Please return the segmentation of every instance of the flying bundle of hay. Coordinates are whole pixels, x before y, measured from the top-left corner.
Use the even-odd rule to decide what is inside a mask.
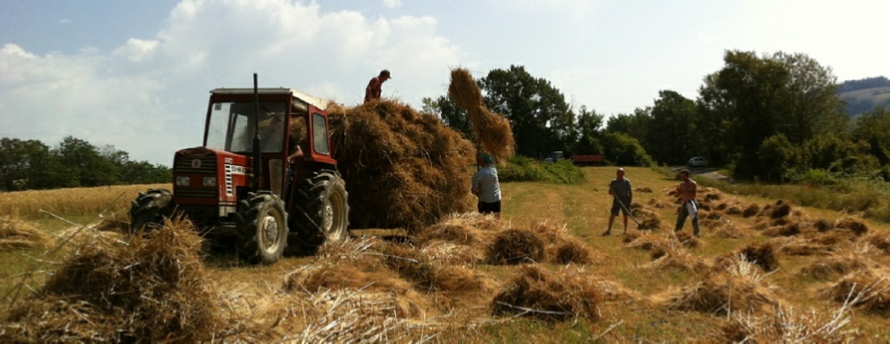
[[[214,332],[220,326],[217,306],[213,291],[206,287],[207,274],[198,255],[201,240],[191,229],[189,223],[168,223],[165,229],[151,233],[148,237],[133,236],[124,241],[97,241],[79,248],[79,253],[65,262],[34,295],[13,307],[0,330],[0,342],[86,342],[173,341],[194,342],[211,340]]]
[[[52,241],[52,237],[46,233],[40,230],[36,227],[26,222],[7,215],[8,216],[0,216],[0,252],[5,251],[22,248],[45,247],[49,245]]]
[[[558,321],[580,317],[594,321],[599,319],[600,313],[598,306],[603,301],[603,296],[588,272],[578,269],[566,269],[554,273],[533,265],[527,265],[522,267],[518,276],[508,283],[503,290],[493,300],[492,307],[495,314],[520,314],[553,321]]]
[[[333,106],[329,108],[332,125],[332,138],[335,148],[334,154],[349,193],[351,225],[361,228],[403,228],[414,234],[425,226],[434,223],[447,214],[468,211],[471,207],[470,188],[472,172],[469,168],[474,164],[476,151],[473,146],[456,131],[446,126],[432,114],[419,113],[406,105],[391,101],[378,101],[351,108]]]
[[[492,112],[484,105],[482,95],[477,84],[467,69],[457,68],[451,71],[451,82],[449,86],[449,96],[462,108],[467,112],[478,144],[482,151],[490,154],[500,160],[504,160],[513,155],[515,143],[509,121],[505,118]]]

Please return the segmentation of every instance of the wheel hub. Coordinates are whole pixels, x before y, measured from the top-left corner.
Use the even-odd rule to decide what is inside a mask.
[[[274,217],[275,216],[267,215],[261,221],[262,228],[260,231],[262,235],[262,239],[263,247],[270,251],[274,251],[278,243],[278,223]]]

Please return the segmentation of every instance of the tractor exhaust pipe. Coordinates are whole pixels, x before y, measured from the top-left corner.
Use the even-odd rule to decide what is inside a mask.
[[[253,73],[253,78],[254,100],[255,103],[254,122],[253,154],[253,160],[254,164],[253,169],[254,170],[253,177],[254,192],[260,188],[260,182],[262,174],[262,161],[259,131],[259,103],[257,73]]]

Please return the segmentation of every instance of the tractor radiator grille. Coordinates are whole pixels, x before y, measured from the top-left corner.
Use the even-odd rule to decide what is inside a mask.
[[[210,198],[217,199],[217,188],[197,189],[175,188],[174,193],[177,198]]]
[[[207,156],[195,157],[177,156],[174,162],[173,170],[177,173],[186,173],[191,174],[204,173],[212,175],[216,174],[216,155],[209,155]]]

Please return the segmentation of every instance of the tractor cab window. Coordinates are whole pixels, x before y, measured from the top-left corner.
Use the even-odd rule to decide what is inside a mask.
[[[261,151],[271,153],[283,151],[284,147],[286,103],[282,102],[260,102],[259,107],[259,115],[255,123],[253,116],[256,105],[252,102],[219,102],[212,105],[207,129],[205,147],[214,148],[232,152],[251,152],[253,148],[254,126],[258,123]]]
[[[317,153],[324,154],[329,154],[328,139],[328,135],[327,124],[325,120],[325,117],[317,113],[313,113],[313,140],[314,148]]]

